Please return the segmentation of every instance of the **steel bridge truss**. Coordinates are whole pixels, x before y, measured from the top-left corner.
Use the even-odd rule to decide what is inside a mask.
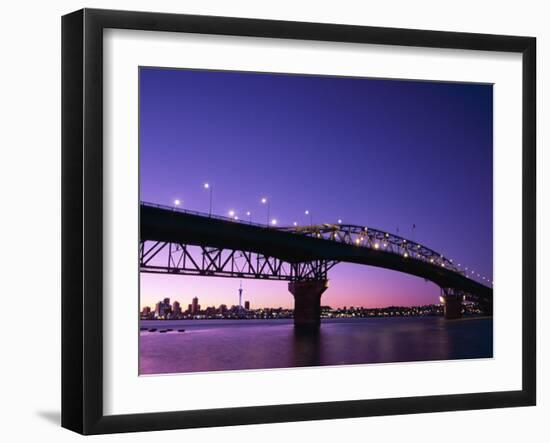
[[[371,228],[354,225],[330,224],[322,224],[322,225],[282,228],[284,230],[321,239],[335,241],[353,245],[386,252],[401,256],[405,258],[424,261],[434,266],[443,267],[466,276],[466,273],[450,259],[418,243],[390,233]]]
[[[229,249],[223,249],[201,246],[188,245],[181,243],[154,241],[143,241],[140,243],[139,256],[140,272],[149,273],[244,278],[291,281],[326,280],[328,272],[337,262],[329,260],[319,260],[297,263],[289,263],[275,257],[270,257],[253,252]]]

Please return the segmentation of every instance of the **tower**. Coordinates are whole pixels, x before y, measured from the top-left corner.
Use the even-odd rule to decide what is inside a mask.
[[[242,291],[243,293],[242,285],[242,281],[240,281],[239,294],[239,310],[243,309],[242,308]]]

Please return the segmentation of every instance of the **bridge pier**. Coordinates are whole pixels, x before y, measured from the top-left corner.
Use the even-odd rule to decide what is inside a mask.
[[[293,281],[288,284],[288,289],[293,295],[295,300],[294,315],[294,324],[296,328],[303,329],[316,329],[320,327],[321,304],[321,296],[328,287],[328,280],[318,280],[316,281]]]
[[[444,308],[444,317],[447,319],[457,319],[462,317],[462,301],[464,297],[460,291],[448,290],[443,290],[440,298],[443,304]]]
[[[462,302],[461,297],[456,297],[448,296],[444,298],[444,315],[446,319],[457,319],[462,317],[461,308],[462,310]]]

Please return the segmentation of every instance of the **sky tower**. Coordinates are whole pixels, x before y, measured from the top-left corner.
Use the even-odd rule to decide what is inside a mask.
[[[240,281],[239,294],[239,309],[242,309],[242,291],[243,293],[242,284],[242,280]]]

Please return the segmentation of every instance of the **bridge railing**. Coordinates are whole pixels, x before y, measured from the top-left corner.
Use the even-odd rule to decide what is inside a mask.
[[[231,217],[214,214],[205,213],[203,212],[186,209],[173,206],[165,205],[154,203],[141,201],[140,205],[144,206],[157,208],[175,212],[193,215],[225,221],[229,222],[255,226],[265,228],[274,228],[267,225],[240,218]]]

